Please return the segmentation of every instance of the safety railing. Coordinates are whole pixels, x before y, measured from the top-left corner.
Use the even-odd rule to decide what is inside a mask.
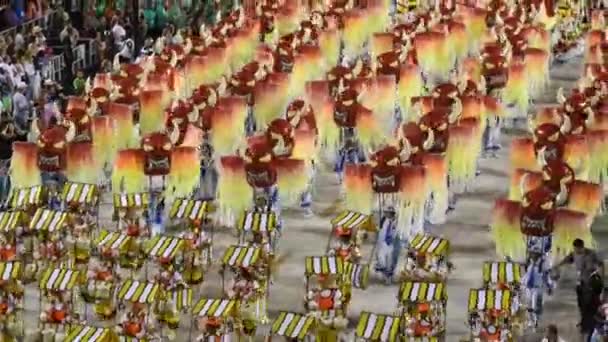
[[[94,40],[84,40],[72,50],[73,61],[70,66],[73,74],[79,70],[89,68],[95,61],[95,55],[92,42]],[[49,79],[55,82],[63,82],[65,77],[64,72],[65,68],[67,67],[65,57],[63,53],[52,55],[49,59],[43,70],[43,79]]]
[[[53,17],[57,12],[55,11],[51,11],[45,15],[38,18],[32,19],[22,23],[18,25],[2,31],[0,32],[0,36],[4,38],[5,41],[12,40],[16,33],[18,29],[23,28],[24,32],[30,31],[37,26],[46,31]],[[5,0],[0,0],[0,4],[3,1]],[[0,5],[1,9],[2,5]]]
[[[66,66],[65,63],[65,59],[63,53],[55,55],[50,57],[46,65],[43,69],[43,79],[45,80],[50,79],[51,81],[60,83],[63,82],[63,71]]]

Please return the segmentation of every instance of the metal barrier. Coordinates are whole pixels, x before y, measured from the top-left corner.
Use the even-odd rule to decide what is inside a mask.
[[[3,41],[8,41],[10,37],[11,42],[16,34],[18,29],[23,28],[24,31],[32,30],[34,27],[38,26],[46,31],[48,28],[51,19],[56,13],[56,11],[51,11],[51,12],[41,17],[30,20],[0,32],[0,36],[5,39]],[[0,7],[2,7],[1,3],[5,0],[0,0]]]
[[[43,80],[49,79],[53,81],[58,83],[63,82],[63,71],[66,66],[65,63],[65,59],[63,54],[54,55],[50,57],[47,65],[43,69]]]

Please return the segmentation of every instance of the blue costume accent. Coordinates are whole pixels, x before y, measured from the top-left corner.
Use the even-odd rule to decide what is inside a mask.
[[[357,164],[365,162],[365,156],[361,150],[361,149],[357,147],[353,148],[348,148],[344,147],[338,151],[338,157],[335,164],[334,170],[338,175],[341,184],[342,183],[343,177],[344,168],[346,163],[350,163]]]
[[[377,263],[375,269],[378,272],[382,273],[386,278],[390,279],[393,277],[399,258],[400,251],[402,247],[402,242],[397,230],[397,227],[395,218],[389,217],[383,217],[380,221],[380,229],[378,237],[377,254]]]
[[[156,193],[151,192],[147,218],[149,226],[152,227],[153,235],[157,235],[163,232],[164,228],[164,212],[165,206],[164,199]]]
[[[279,198],[279,194],[278,187],[275,185],[270,187],[262,189],[260,188],[254,189],[254,210],[258,212],[266,212],[270,211],[274,212],[276,216],[277,222],[276,230],[280,233],[282,228],[281,209]],[[258,207],[256,200],[260,196],[265,197],[268,201],[266,206],[262,208]]]
[[[0,161],[0,204],[4,204],[8,199],[11,189],[11,184],[10,175],[9,171],[10,159],[8,160]]]
[[[554,287],[554,283],[550,276],[549,277],[550,265],[542,256],[535,260],[530,258],[527,262],[526,271],[523,281],[526,291],[526,296],[528,301],[527,310],[537,315],[536,320],[542,314],[543,304],[543,293],[545,289],[552,290]]]
[[[494,125],[490,125],[490,120],[495,120],[492,118],[486,119],[487,123],[486,127],[484,131],[482,139],[484,148],[484,151],[488,152],[489,151],[495,151],[500,149],[500,136],[501,122],[499,118],[496,118]]]
[[[257,128],[255,117],[253,113],[253,106],[248,106],[247,109],[247,114],[245,122],[245,130],[246,134],[248,137],[254,134]]]
[[[212,158],[213,154],[211,146],[207,144],[203,144],[201,151],[201,161],[200,166],[201,170],[199,190],[199,195],[200,199],[209,201],[215,199],[216,195],[219,176],[217,169],[216,169]]]
[[[63,186],[67,180],[65,176],[60,172],[41,172],[42,185],[54,188],[56,192],[61,192]],[[50,209],[55,210],[62,210],[62,203],[58,196],[51,194],[48,199],[48,204]]]

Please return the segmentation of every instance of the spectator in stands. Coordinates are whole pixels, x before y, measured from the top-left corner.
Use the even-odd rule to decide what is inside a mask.
[[[28,86],[23,82],[19,82],[16,87],[16,89],[12,97],[13,114],[13,118],[16,126],[19,130],[27,130],[29,126],[28,122],[31,112],[31,104],[25,95],[25,91]]]
[[[46,51],[47,47],[46,42],[46,38],[42,30],[39,26],[35,26],[32,32],[34,36],[34,47],[39,51]]]
[[[144,46],[145,41],[148,36],[148,25],[147,23],[143,12],[141,12],[139,16],[138,23],[138,28],[136,32],[135,42],[136,44],[136,48],[138,48]]]
[[[147,38],[144,43],[144,45],[139,54],[139,56],[151,56],[154,52],[154,40],[151,38]]]
[[[123,26],[123,22],[121,18],[115,17],[114,16],[111,30],[115,48],[118,48],[127,35],[127,33]]]
[[[13,152],[12,146],[13,142],[21,140],[24,141],[23,136],[19,137],[12,122],[12,121],[3,118],[0,122],[0,202],[4,202],[8,196],[10,188],[10,180],[8,176],[10,163]]]
[[[36,19],[37,18],[41,17],[43,12],[42,7],[40,0],[29,0],[27,3],[27,10],[26,15],[28,20]]]
[[[74,79],[72,83],[73,90],[75,95],[80,96],[84,95],[86,81],[83,70],[79,69],[76,73],[76,77]]]
[[[59,39],[62,43],[67,40],[70,36],[73,29],[72,23],[69,20],[65,25],[63,29],[61,31],[59,35]]]
[[[101,68],[101,63],[107,56],[108,52],[107,48],[107,44],[104,38],[103,33],[98,31],[96,34],[93,44],[95,50],[95,54],[96,58],[94,68],[97,69]]]
[[[15,36],[13,40],[14,47],[13,48],[15,52],[23,51],[26,47],[24,34],[23,36],[23,27],[21,26],[17,28],[17,30]]]

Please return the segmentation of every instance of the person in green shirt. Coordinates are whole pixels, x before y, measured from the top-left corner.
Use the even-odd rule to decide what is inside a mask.
[[[235,4],[235,0],[216,0],[210,1],[205,2],[205,7],[203,13],[204,17],[204,21],[206,25],[211,25],[215,24],[216,19],[218,11],[221,11],[222,17],[228,13],[233,9]]]
[[[84,76],[84,72],[82,70],[78,70],[72,84],[73,90],[75,95],[80,96],[84,94],[86,81]]]

